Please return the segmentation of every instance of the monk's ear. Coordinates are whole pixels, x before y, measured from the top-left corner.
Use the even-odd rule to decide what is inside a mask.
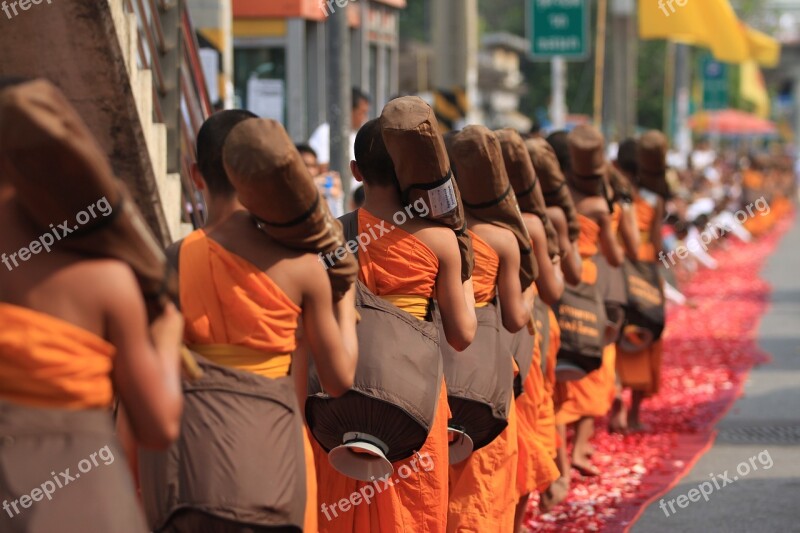
[[[192,163],[190,172],[192,181],[197,189],[201,191],[208,189],[205,182],[197,164],[196,163]]]
[[[356,161],[352,160],[351,159],[350,165],[350,169],[352,174],[358,183],[363,183],[363,176],[361,173]]]

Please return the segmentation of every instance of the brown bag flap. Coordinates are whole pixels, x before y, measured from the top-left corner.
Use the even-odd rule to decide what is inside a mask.
[[[588,373],[600,367],[602,360],[607,319],[604,305],[596,285],[582,282],[575,286],[566,284],[562,297],[554,309],[556,314],[561,332],[561,346],[557,358],[568,360],[581,367]]]
[[[306,495],[304,450],[301,419],[291,378],[268,379],[252,373],[215,364],[194,353],[204,375],[198,380],[184,383],[184,408],[179,439],[166,451],[139,450],[139,467],[141,491],[149,525],[154,531],[165,527],[176,513],[183,510],[195,510],[241,524],[264,527],[303,527]]]
[[[223,151],[223,160],[226,170],[242,204],[259,219],[261,230],[286,247],[337,258],[331,264],[325,264],[337,302],[349,289],[357,274],[357,264],[351,253],[345,253],[343,233],[340,225],[332,216],[326,203],[322,198],[299,153],[281,124],[274,120],[262,119],[247,119],[233,128],[226,139]],[[334,253],[341,249],[338,258]]]
[[[446,140],[456,172],[456,177],[461,189],[464,205],[471,215],[481,220],[510,230],[516,236],[521,256],[520,280],[524,288],[528,286],[538,277],[538,267],[532,252],[531,241],[521,214],[507,174],[499,141],[494,133],[484,126],[472,125],[457,133],[447,136]]]
[[[626,259],[622,268],[627,295],[627,315],[628,323],[645,328],[653,333],[654,340],[658,340],[662,335],[665,325],[665,300],[661,276],[657,264],[648,262],[640,261],[633,262]]]
[[[473,343],[460,353],[444,342],[441,347],[448,398],[452,415],[450,424],[463,429],[473,441],[476,450],[490,443],[506,426],[513,394],[514,370],[509,345],[501,336],[502,328],[498,306],[491,304],[475,309],[478,326]],[[434,314],[434,322],[438,324],[440,337],[445,338],[439,311]]]
[[[356,306],[361,316],[357,329],[359,344],[359,358],[352,390],[339,398],[330,398],[322,389],[315,368],[310,364],[306,418],[313,435],[327,452],[342,443],[344,434],[351,432],[367,433],[381,440],[388,448],[386,456],[391,462],[409,457],[424,444],[435,417],[443,374],[438,331],[432,323],[420,320],[375,295],[360,281],[357,281]]]
[[[18,515],[10,507],[0,515],[0,532],[102,531],[148,531],[137,500],[135,488],[124,453],[114,434],[110,409],[90,409],[82,410],[30,407],[0,400],[0,502],[14,502],[35,489],[45,496],[28,508],[18,507]]]
[[[150,231],[123,183],[115,177],[105,154],[77,112],[57,88],[46,80],[36,80],[6,89],[0,93],[0,158],[8,160],[9,178],[17,193],[16,199],[43,233],[58,232],[57,245],[88,257],[111,257],[128,263],[136,275],[141,289],[148,302],[158,307],[166,301],[167,294],[177,294],[177,281],[174,270],[168,268],[164,253]],[[88,209],[97,206],[96,215],[84,224],[77,220],[81,213],[89,214]],[[101,200],[107,204],[108,212],[99,212]],[[54,231],[52,224],[60,224]]]

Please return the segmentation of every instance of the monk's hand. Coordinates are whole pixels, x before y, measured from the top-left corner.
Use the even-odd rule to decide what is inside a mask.
[[[159,354],[172,360],[177,364],[180,358],[180,352],[184,331],[184,322],[183,317],[174,305],[170,301],[164,308],[163,312],[153,322],[150,327],[150,331],[154,346]]]

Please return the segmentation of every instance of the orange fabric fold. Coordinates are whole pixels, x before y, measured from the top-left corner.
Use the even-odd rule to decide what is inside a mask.
[[[656,261],[656,255],[654,246],[651,240],[651,229],[655,216],[655,208],[642,198],[638,196],[634,201],[637,223],[640,235],[640,244],[638,252],[638,259],[641,261],[647,261],[652,262]]]
[[[68,322],[50,315],[10,304],[0,303],[0,399],[31,406],[76,409],[103,408],[112,405],[113,389],[110,375],[113,366],[114,346],[90,332]]]
[[[580,380],[566,383],[566,397],[556,413],[556,424],[561,425],[572,423],[583,417],[593,417],[604,416],[610,409],[615,396],[615,381],[616,349],[614,344],[605,345],[602,357],[602,364],[600,368],[590,373]]]
[[[595,256],[599,251],[599,241],[600,227],[596,222],[581,214],[577,214],[577,218],[580,226],[580,231],[578,241],[578,249],[581,257],[585,258]]]
[[[515,510],[519,497],[515,485],[519,459],[518,440],[518,419],[514,402],[511,401],[507,426],[499,436],[488,445],[475,452],[466,460],[449,468],[449,488],[450,492],[447,522],[447,533],[461,532],[513,531]]]
[[[359,235],[370,236],[367,246],[359,249],[359,277],[372,292],[378,296],[391,295],[412,295],[430,298],[433,294],[439,267],[438,257],[423,242],[407,232],[376,217],[363,208],[358,211]]]
[[[545,382],[545,389],[547,393],[546,403],[540,419],[540,423],[538,427],[541,428],[542,439],[545,441],[552,458],[556,459],[558,448],[560,444],[556,427],[555,414],[555,401],[554,397],[556,388],[556,372],[557,355],[560,348],[560,337],[561,333],[557,318],[553,310],[549,308],[548,312],[550,321],[550,341],[548,347],[549,351],[546,369]]]
[[[595,222],[584,215],[578,214],[577,216],[580,227],[580,232],[578,242],[578,246],[579,252],[582,258],[582,268],[581,281],[588,284],[594,284],[597,280],[597,266],[589,259],[599,252],[599,244],[600,226]]]
[[[659,340],[645,350],[638,352],[628,352],[618,348],[618,353],[616,361],[616,370],[619,375],[623,387],[628,387],[634,390],[643,392],[648,395],[656,394],[659,389],[662,352],[662,340]]]
[[[198,230],[184,240],[180,254],[180,298],[185,321],[185,340],[188,345],[229,344],[249,348],[264,355],[254,355],[249,362],[240,361],[237,368],[266,361],[276,354],[292,353],[296,347],[295,335],[301,310],[265,273],[246,260],[230,252]],[[267,377],[275,377],[276,373],[288,375],[288,363],[279,373],[272,369]]]
[[[476,304],[490,302],[495,299],[496,293],[497,278],[500,262],[499,257],[495,250],[476,234],[469,230],[472,240],[475,259],[473,273],[473,279],[474,295]]]
[[[559,477],[559,471],[550,450],[552,437],[546,425],[548,421],[548,403],[552,414],[552,398],[546,390],[544,377],[541,370],[541,356],[538,343],[534,345],[533,364],[523,384],[523,393],[515,399],[517,414],[517,423],[519,455],[516,482],[517,499],[538,490],[544,490]],[[556,427],[553,425],[553,435]]]

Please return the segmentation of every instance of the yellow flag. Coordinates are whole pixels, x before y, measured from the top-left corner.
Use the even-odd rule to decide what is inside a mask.
[[[774,67],[779,63],[781,46],[777,40],[748,26],[744,26],[744,30],[751,52],[751,58],[764,67]]]
[[[639,24],[640,36],[644,39],[668,39],[709,48],[716,59],[723,62],[738,63],[750,60],[750,45],[735,13],[728,0],[639,0]]]
[[[770,110],[770,101],[762,73],[755,61],[749,61],[742,64],[740,70],[740,91],[742,98],[756,105],[755,114],[764,119],[769,118]]]

